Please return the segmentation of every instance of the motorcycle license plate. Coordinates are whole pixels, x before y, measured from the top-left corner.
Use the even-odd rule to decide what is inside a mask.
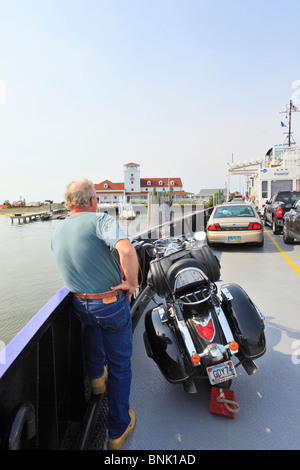
[[[237,375],[233,364],[232,361],[228,361],[223,363],[212,366],[207,367],[207,373],[211,384],[214,385],[231,379]]]
[[[228,239],[229,242],[237,243],[241,242],[241,237],[239,236],[229,236]]]

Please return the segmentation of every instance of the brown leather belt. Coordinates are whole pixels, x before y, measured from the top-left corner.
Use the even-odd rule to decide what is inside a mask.
[[[118,296],[119,292],[119,291],[109,291],[107,292],[96,294],[90,294],[74,293],[72,294],[76,297],[82,299],[92,300],[97,299],[105,299],[114,297]],[[122,291],[120,291],[120,292],[124,292]]]

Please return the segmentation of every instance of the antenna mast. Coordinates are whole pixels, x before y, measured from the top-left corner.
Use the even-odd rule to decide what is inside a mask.
[[[290,148],[291,142],[291,114],[292,106],[292,102],[290,99],[289,114],[289,126],[288,141],[288,145]]]
[[[289,109],[287,105],[286,111],[282,111],[281,113],[284,113],[289,115],[289,119],[288,134],[288,145],[290,148],[292,141],[291,143],[292,132],[291,121],[292,111],[295,112],[299,112],[297,108],[293,105],[292,100],[290,100],[289,107]],[[295,143],[294,140],[293,143]]]

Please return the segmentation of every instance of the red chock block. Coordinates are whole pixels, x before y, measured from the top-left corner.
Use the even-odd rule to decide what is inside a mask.
[[[211,391],[210,412],[215,415],[226,417],[232,419],[234,418],[235,414],[239,411],[240,407],[236,402],[236,397],[233,391],[220,388],[216,387],[211,387]]]

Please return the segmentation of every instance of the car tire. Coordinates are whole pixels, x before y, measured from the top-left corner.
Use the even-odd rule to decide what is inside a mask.
[[[277,220],[273,219],[272,228],[274,234],[276,234],[276,235],[281,233],[281,231],[280,227],[277,226],[276,221]]]
[[[285,244],[293,244],[294,242],[294,238],[287,236],[286,227],[286,226],[284,223],[283,230],[283,240]]]
[[[263,247],[264,245],[264,237],[261,242],[257,242],[256,245],[258,247]]]

